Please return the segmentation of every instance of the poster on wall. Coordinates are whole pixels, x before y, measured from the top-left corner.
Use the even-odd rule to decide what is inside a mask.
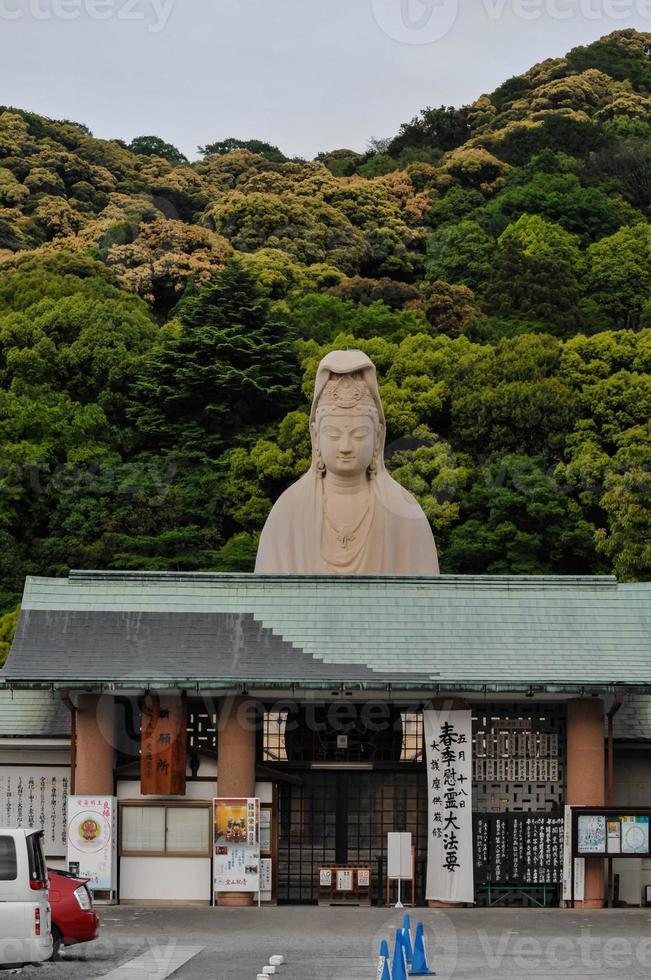
[[[473,903],[474,898],[472,819],[472,759],[471,710],[430,710],[423,712],[427,761],[428,795],[428,851],[426,899],[433,900]]]
[[[637,816],[623,816],[620,818],[621,828],[621,853],[626,854],[649,854],[649,817],[645,815],[639,815]]]
[[[114,891],[116,887],[117,863],[117,840],[116,827],[117,803],[114,797],[71,796],[68,801],[67,856],[68,868],[72,865],[80,876],[89,879],[88,885],[94,891]]]
[[[620,820],[607,820],[607,849],[609,854],[617,854],[621,852],[621,839]]]
[[[219,892],[260,892],[260,800],[256,798],[216,798],[213,802],[214,824],[214,891]]]
[[[67,846],[67,813],[70,777],[68,767],[48,767],[12,766],[0,771],[0,825],[13,828],[43,830],[43,844],[46,858],[65,857]]]
[[[589,854],[606,854],[606,818],[602,815],[580,815],[578,818],[578,840],[577,847],[578,853],[582,855]]]

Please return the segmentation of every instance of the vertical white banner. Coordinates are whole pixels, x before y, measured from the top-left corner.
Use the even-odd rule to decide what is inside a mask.
[[[474,903],[473,847],[472,840],[472,723],[470,710],[430,710],[424,712],[424,731],[426,748],[428,791],[428,854],[426,899],[464,903]]]

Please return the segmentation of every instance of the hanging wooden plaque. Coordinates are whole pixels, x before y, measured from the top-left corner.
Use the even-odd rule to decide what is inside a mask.
[[[185,795],[187,758],[187,712],[185,695],[164,695],[148,694],[143,702],[141,728],[141,795]]]

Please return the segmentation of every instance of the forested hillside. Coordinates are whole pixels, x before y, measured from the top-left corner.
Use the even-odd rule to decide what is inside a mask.
[[[125,142],[97,140],[82,124],[49,120],[13,107],[0,108],[0,609],[13,610],[27,574],[65,575],[68,568],[251,570],[259,532],[273,501],[309,464],[307,405],[317,361],[329,347],[361,347],[377,362],[388,419],[389,465],[397,479],[417,495],[433,526],[445,573],[615,573],[625,581],[650,577],[651,362],[651,63],[644,50],[651,37],[626,29],[533,68],[467,107],[426,109],[364,155],[338,148],[311,161],[289,160],[273,145],[226,140],[206,145],[196,164],[155,136]]]

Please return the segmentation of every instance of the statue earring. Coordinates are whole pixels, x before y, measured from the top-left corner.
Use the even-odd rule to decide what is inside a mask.
[[[318,475],[322,478],[324,478],[326,474],[326,467],[320,452],[317,448],[316,459],[316,470]]]

